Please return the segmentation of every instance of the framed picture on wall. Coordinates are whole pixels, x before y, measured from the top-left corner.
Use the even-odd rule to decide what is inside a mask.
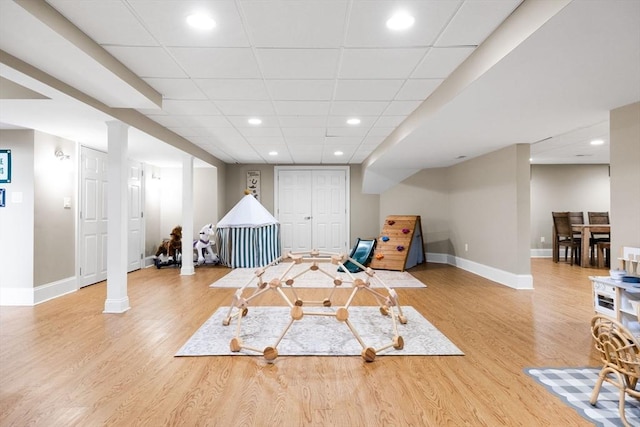
[[[5,207],[5,202],[6,200],[5,195],[6,193],[4,188],[0,188],[0,207]]]
[[[11,183],[11,150],[4,149],[0,149],[0,183]]]
[[[260,199],[260,171],[247,171],[247,188],[255,198],[259,201]]]

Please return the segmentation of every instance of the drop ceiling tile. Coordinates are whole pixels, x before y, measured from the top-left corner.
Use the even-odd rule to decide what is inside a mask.
[[[239,131],[243,136],[251,138],[252,137],[282,137],[282,133],[279,128],[271,127],[260,127],[250,128],[244,127],[246,128],[240,128]]]
[[[326,134],[326,128],[322,127],[312,127],[290,128],[286,128],[281,128],[282,133],[287,140],[292,139],[303,137],[318,137],[323,138]]]
[[[351,117],[372,116],[376,116],[382,113],[389,103],[384,101],[337,101],[332,103],[331,110],[331,116],[347,116]]]
[[[413,112],[420,104],[421,106],[422,101],[392,101],[384,112],[384,116],[407,116]]]
[[[261,79],[195,79],[195,83],[209,99],[216,101],[217,100],[268,100],[269,96],[266,90],[264,83]]]
[[[399,48],[395,49],[344,49],[340,70],[338,75],[340,79],[405,79],[409,77],[414,69],[424,56],[428,49],[424,48]]]
[[[256,145],[252,147],[258,154],[262,156],[266,159],[278,159],[282,160],[284,156],[285,157],[289,157],[289,153],[288,148],[286,144],[274,144],[270,145]],[[277,155],[270,155],[269,152],[277,152]]]
[[[349,114],[344,116],[329,116],[327,122],[327,127],[341,127],[369,129],[373,125],[377,119],[378,115],[372,116],[357,116],[362,121],[357,125],[351,125],[347,123],[347,119],[352,118]]]
[[[210,134],[219,140],[223,141],[231,146],[236,143],[241,144],[245,144],[246,140],[239,132],[239,131],[233,128],[210,128],[209,130]]]
[[[126,0],[131,5],[145,26],[162,45],[171,46],[246,47],[250,44],[246,37],[243,24],[234,2],[228,1],[217,1],[213,2],[174,0]],[[191,28],[186,24],[186,17],[196,10],[207,14],[216,21],[216,26],[212,30],[204,31]]]
[[[188,99],[192,100],[207,99],[203,92],[196,86],[192,80],[187,78],[181,79],[153,78],[146,78],[145,81],[163,96],[164,99],[181,99],[183,100]]]
[[[195,127],[189,126],[187,127],[169,127],[168,129],[179,135],[180,135],[186,138],[195,137],[199,137],[208,136],[209,132],[207,128],[201,127]]]
[[[395,127],[388,127],[378,126],[377,124],[373,127],[372,127],[368,134],[368,136],[372,137],[381,136],[385,137],[389,135],[394,131]]]
[[[457,47],[455,48],[432,48],[428,53],[424,60],[416,69],[411,76],[413,78],[445,78],[459,66],[473,51],[474,47]]]
[[[233,124],[233,126],[239,129],[244,128],[257,128],[255,127],[264,128],[270,128],[279,127],[280,125],[279,121],[277,116],[273,115],[269,116],[260,115],[259,117],[263,122],[259,125],[253,125],[248,123],[248,119],[252,116],[241,115],[243,116],[227,116],[228,121]]]
[[[323,148],[322,159],[323,162],[348,162],[349,158],[356,152],[357,146],[347,146],[330,144],[326,144]],[[339,151],[343,153],[342,155],[336,155],[333,153]]]
[[[270,164],[292,164],[293,160],[289,153],[281,153],[279,152],[277,156],[269,156],[265,161]]]
[[[358,151],[354,153],[352,157],[349,159],[349,163],[352,164],[359,164],[363,162],[368,156],[371,153],[364,151],[358,150]]]
[[[292,154],[301,154],[305,153],[310,154],[316,154],[318,155],[322,153],[323,149],[323,143],[318,144],[288,144],[289,150]]]
[[[188,77],[182,69],[168,53],[162,47],[141,47],[119,46],[105,46],[105,49],[126,66],[139,76],[143,78],[184,78]]]
[[[478,45],[482,43],[490,33],[496,29],[521,2],[521,0],[476,0],[472,1],[466,1],[458,11],[436,42],[435,46],[451,46]]]
[[[201,127],[208,128],[232,127],[231,123],[224,116],[218,115],[214,116],[210,115],[191,115],[187,116],[182,116],[182,122],[187,126]]]
[[[281,136],[268,136],[263,137],[251,137],[245,138],[252,146],[261,145],[286,145],[284,138]]]
[[[176,47],[168,49],[191,78],[199,79],[208,78],[244,78],[248,79],[261,78],[260,71],[254,57],[252,50],[248,48],[203,48]]]
[[[157,42],[139,21],[124,2],[109,1],[63,0],[47,0],[50,4],[81,30],[99,44],[138,46],[158,46]]]
[[[292,160],[294,164],[299,165],[312,165],[322,163],[318,160],[322,154],[310,153],[300,153],[298,154],[292,154]]]
[[[256,101],[223,100],[214,102],[223,114],[233,116],[243,116],[247,117],[260,116],[272,116],[276,114],[270,101]]]
[[[362,146],[368,145],[376,146],[383,142],[386,137],[386,135],[382,136],[382,135],[378,136],[369,134],[364,138],[362,142]]]
[[[249,37],[255,47],[283,47],[336,48],[341,46],[343,37],[346,11],[349,4],[345,1],[308,0],[303,2],[297,1],[279,1],[275,2],[255,1],[241,1],[240,5],[247,24]]]
[[[335,84],[334,80],[266,80],[265,83],[273,100],[305,100],[314,101],[331,100],[333,96],[333,89]]]
[[[391,80],[346,80],[342,79],[337,81],[335,99],[343,101],[361,101],[390,100],[394,98],[401,87],[404,81],[399,79]]]
[[[324,146],[330,145],[335,147],[348,146],[358,146],[361,142],[363,138],[361,137],[336,136],[335,136],[329,136],[325,138]]]
[[[408,79],[404,84],[396,96],[394,100],[424,100],[442,83],[443,79]]]
[[[313,116],[326,115],[329,113],[330,103],[326,101],[274,101],[275,108],[278,114],[284,116],[292,116],[296,115],[303,116]]]
[[[329,136],[337,136],[341,137],[345,136],[350,137],[358,137],[363,138],[367,133],[368,129],[364,128],[352,127],[353,128],[345,127],[338,127],[334,128],[327,128],[326,135]]]
[[[437,36],[454,14],[461,2],[460,0],[454,1],[356,1],[352,6],[346,40],[346,47],[392,47],[429,46],[433,44]],[[415,25],[406,31],[391,31],[386,26],[386,21],[401,7],[415,18]]]
[[[170,114],[181,115],[218,115],[221,113],[212,102],[207,100],[163,100],[163,110]]]
[[[378,118],[375,124],[373,129],[382,128],[394,128],[401,124],[406,118],[406,116],[389,116],[385,115]]]
[[[284,115],[279,115],[279,122],[283,128],[310,127],[326,127],[327,121],[327,115],[315,116],[301,116],[293,114],[288,116]]]
[[[338,62],[340,51],[337,49],[255,49],[256,56],[265,79],[330,79],[334,78]]]
[[[293,151],[293,149],[300,150],[298,149],[315,150],[321,150],[322,145],[324,145],[325,135],[320,136],[305,136],[287,137],[286,141],[288,145]]]

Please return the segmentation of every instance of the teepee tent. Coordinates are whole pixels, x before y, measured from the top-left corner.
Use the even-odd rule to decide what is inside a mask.
[[[233,268],[248,268],[265,266],[280,256],[280,224],[253,195],[247,194],[217,223],[216,237],[220,260],[223,265]]]

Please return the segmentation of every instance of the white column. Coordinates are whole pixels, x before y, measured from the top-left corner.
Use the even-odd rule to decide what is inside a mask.
[[[128,245],[127,237],[128,187],[127,173],[128,139],[128,125],[118,121],[111,121],[106,123],[108,128],[108,192],[107,201],[108,205],[107,212],[108,217],[107,272],[107,297],[105,303],[104,313],[122,313],[130,309],[129,301],[127,293],[127,255]]]
[[[193,275],[195,272],[194,268],[192,244],[193,244],[193,219],[194,215],[193,186],[193,156],[185,154],[183,157],[183,165],[182,169],[183,175],[183,202],[182,207],[183,211],[182,216],[182,260],[181,275]]]

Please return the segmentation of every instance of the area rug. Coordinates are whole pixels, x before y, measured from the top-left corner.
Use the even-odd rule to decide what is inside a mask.
[[[305,315],[300,321],[295,321],[280,343],[277,348],[280,356],[346,356],[361,355],[362,348],[346,324],[330,316]],[[405,325],[398,323],[398,332],[404,341],[404,349],[396,350],[392,347],[378,353],[378,355],[463,355],[462,351],[411,306],[401,307],[408,321]],[[176,356],[261,355],[263,354],[242,350],[237,353],[231,352],[229,346],[231,340],[235,335],[237,320],[233,318],[230,326],[223,326],[222,321],[227,315],[229,307],[220,307],[195,333],[177,353]],[[290,307],[250,307],[247,316],[242,319],[240,337],[245,345],[261,350],[268,346],[273,346],[284,330],[290,319]],[[349,308],[349,319],[366,345],[378,349],[393,342],[393,325],[390,317],[381,315],[378,306],[354,306]],[[305,308],[310,311],[335,311],[336,308],[313,307]]]
[[[596,405],[592,406],[589,402],[591,394],[596,383],[600,368],[529,368],[524,371],[551,392],[577,411],[583,417],[597,426],[606,427],[623,426],[618,412],[619,392],[617,388],[607,382],[603,383]],[[640,402],[627,396],[626,403],[626,418],[631,425],[640,426]]]
[[[349,287],[351,279],[347,274],[338,272],[336,266],[329,263],[321,265],[322,269],[332,275],[331,277],[319,271],[308,271],[298,277],[295,277],[309,267],[309,263],[302,263],[294,266],[285,278],[294,277],[294,287],[307,288],[321,288],[334,286],[332,277],[338,276],[344,281],[342,287]],[[256,268],[235,268],[222,278],[210,285],[210,287],[223,288],[239,288],[248,284],[255,287],[258,281],[255,275]],[[375,276],[391,288],[423,288],[427,286],[407,272],[380,270],[375,270]],[[281,278],[291,263],[282,263],[268,268],[263,275],[263,280],[267,282],[275,278]],[[364,280],[368,277],[364,272],[351,273],[355,277]],[[384,287],[372,278],[370,282],[372,287]]]

